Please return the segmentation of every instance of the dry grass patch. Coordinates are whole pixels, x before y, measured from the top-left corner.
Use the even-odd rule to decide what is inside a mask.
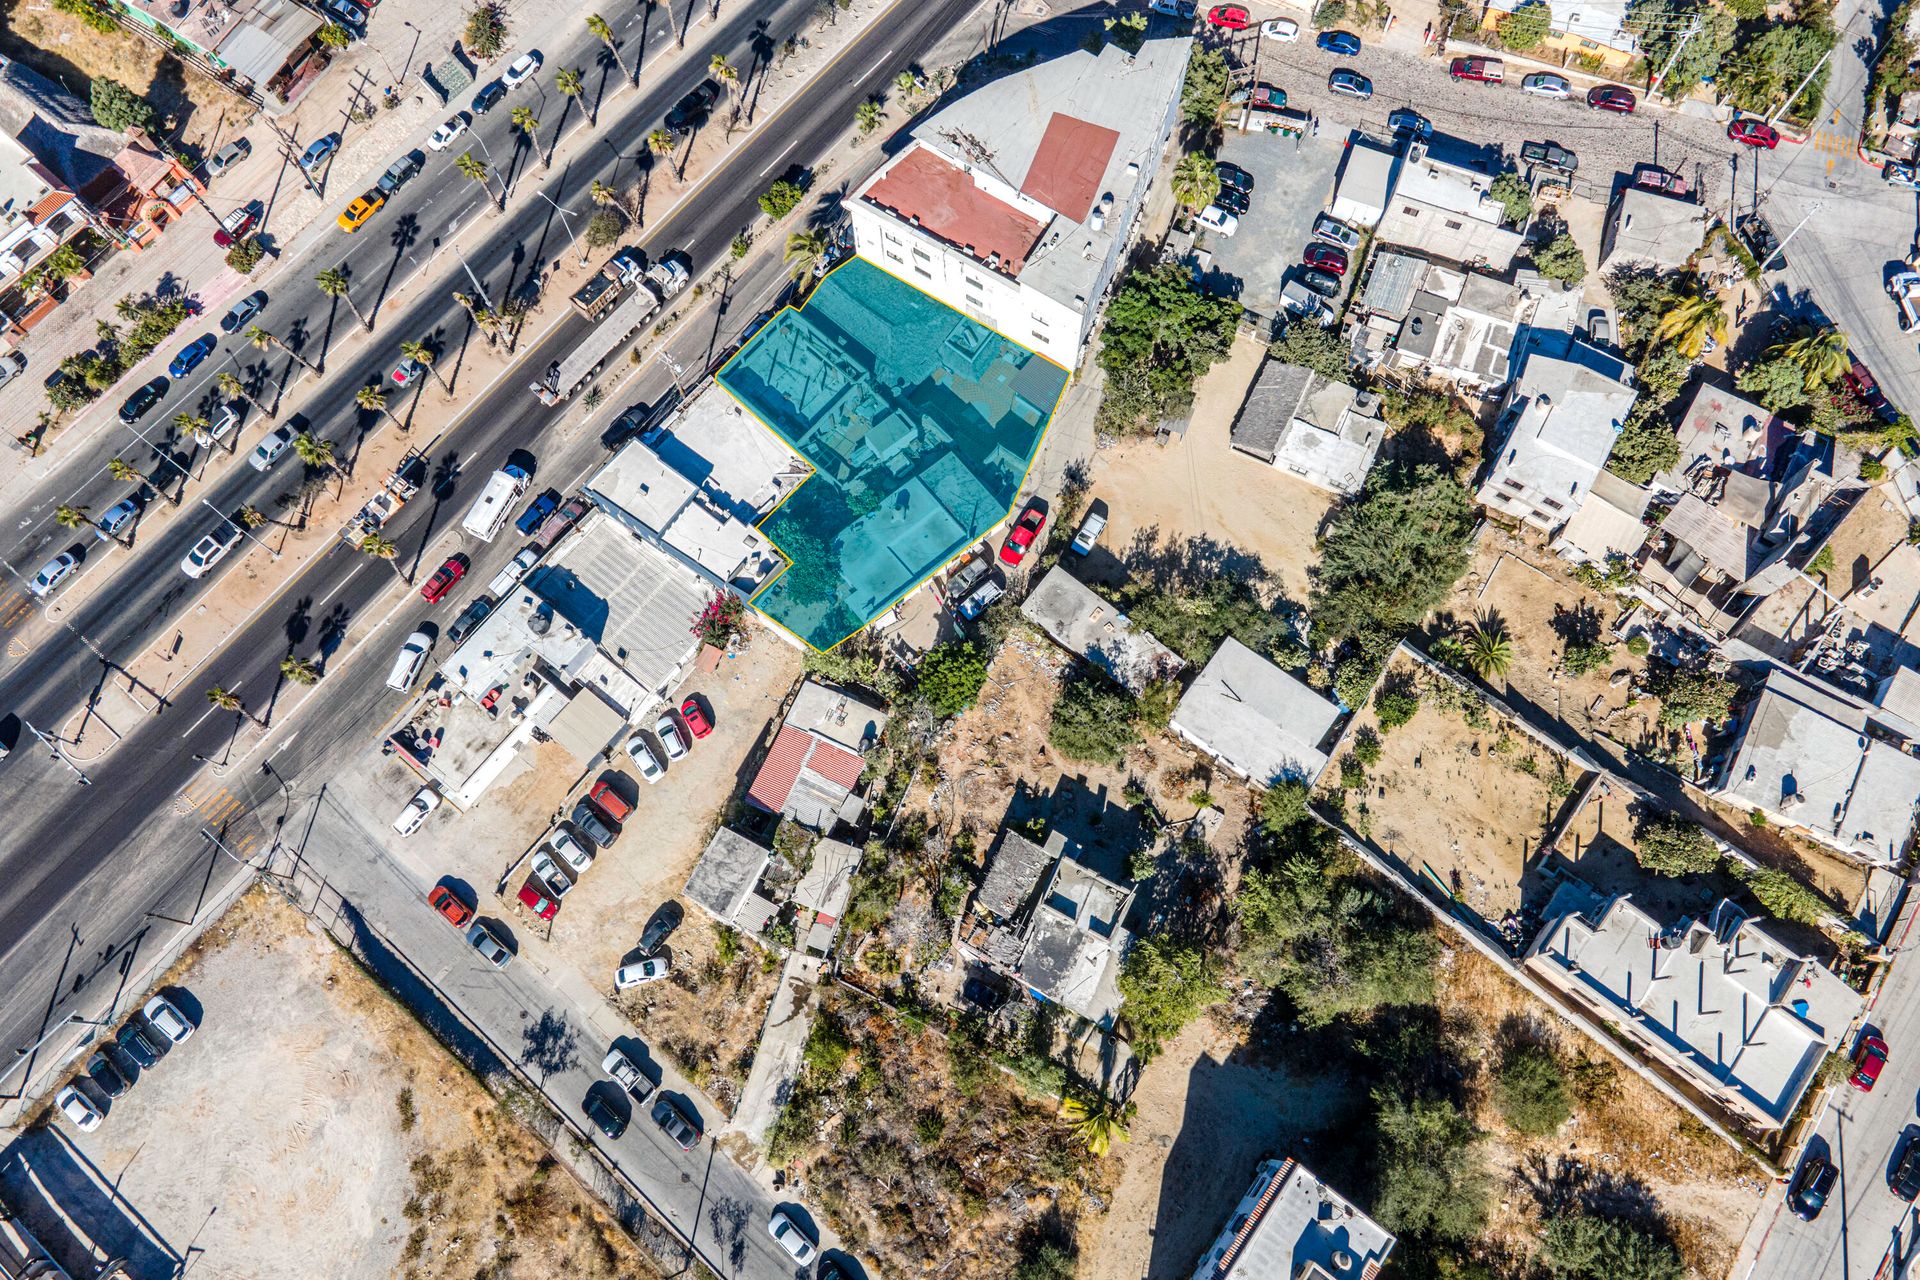
[[[779,984],[780,958],[731,930],[724,930],[702,914],[692,913],[673,936],[673,969],[666,981],[646,984],[615,998],[616,1007],[633,1025],[646,1028],[650,1040],[730,1116],[739,1101],[770,1006]]]

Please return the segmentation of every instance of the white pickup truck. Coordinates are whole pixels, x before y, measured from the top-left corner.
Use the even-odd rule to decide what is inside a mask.
[[[655,1087],[639,1068],[618,1046],[611,1048],[603,1063],[603,1071],[637,1101],[644,1102],[654,1091]]]

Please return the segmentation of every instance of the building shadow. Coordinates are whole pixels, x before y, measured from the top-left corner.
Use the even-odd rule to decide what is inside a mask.
[[[167,1241],[101,1170],[58,1127],[50,1126],[24,1132],[0,1154],[0,1196],[62,1266],[73,1276],[96,1275],[105,1263],[118,1260],[123,1275],[166,1276],[181,1274],[187,1259]]]

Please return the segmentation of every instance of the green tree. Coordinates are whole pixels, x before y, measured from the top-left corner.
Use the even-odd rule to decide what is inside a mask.
[[[510,114],[511,125],[524,136],[530,149],[538,151],[538,131],[540,123],[534,111],[529,105],[514,106]],[[551,153],[550,149],[543,159],[543,167],[550,167]]]
[[[1543,1137],[1556,1133],[1571,1115],[1571,1101],[1564,1071],[1551,1051],[1540,1045],[1524,1043],[1512,1046],[1502,1057],[1494,1087],[1495,1102],[1503,1117],[1514,1130],[1528,1137]]]
[[[825,229],[799,229],[789,234],[784,248],[783,257],[791,277],[797,280],[804,280],[811,276],[820,262],[824,260],[831,246],[831,239]]]
[[[1210,578],[1187,590],[1170,590],[1143,583],[1123,590],[1119,601],[1137,628],[1145,630],[1197,668],[1205,665],[1225,638],[1232,636],[1251,649],[1287,667],[1300,665],[1306,658],[1304,649],[1293,637],[1293,628],[1284,618],[1263,604],[1251,585],[1241,578],[1221,576]]]
[[[392,560],[398,555],[397,544],[392,540],[384,537],[377,533],[367,533],[357,545],[359,550],[370,557],[379,559]]]
[[[209,687],[205,692],[206,699],[210,706],[219,711],[244,712],[244,704],[238,696],[223,685],[215,685]]]
[[[370,331],[373,327],[369,318],[359,309],[350,292],[350,281],[347,272],[341,268],[328,268],[321,271],[315,276],[315,283],[321,293],[328,298],[344,300],[366,329]]]
[[[494,58],[504,49],[507,37],[506,10],[500,5],[491,2],[478,4],[468,15],[465,26],[465,44],[468,52],[483,60]]]
[[[1345,382],[1349,375],[1348,347],[1334,330],[1318,324],[1297,320],[1289,323],[1279,338],[1269,345],[1269,355],[1286,363],[1309,369],[1326,379]]]
[[[490,166],[467,151],[455,160],[456,169],[465,177],[482,185],[490,199],[494,198],[491,180],[492,172]],[[505,206],[505,193],[503,189],[497,200],[498,207],[503,210]]]
[[[1548,243],[1533,250],[1532,257],[1535,269],[1544,277],[1570,285],[1580,284],[1587,275],[1588,267],[1582,251],[1571,235],[1563,232],[1557,235]]]
[[[805,197],[805,190],[797,184],[783,179],[775,182],[759,198],[758,202],[761,209],[770,218],[779,222],[801,204]]]
[[[382,414],[397,427],[404,430],[405,426],[392,412],[388,405],[387,397],[382,384],[374,384],[360,387],[356,392],[354,398],[356,405],[361,409]]]
[[[1537,0],[1530,0],[1508,13],[1498,24],[1497,31],[1501,43],[1511,50],[1524,53],[1535,49],[1547,35],[1551,26],[1551,11],[1548,5]]]
[[[338,22],[329,20],[315,34],[316,40],[325,47],[336,50],[345,49],[351,41],[352,37],[348,29]]]
[[[1807,402],[1806,375],[1796,362],[1780,357],[1749,364],[1735,379],[1738,389],[1755,397],[1765,408],[1777,412],[1784,412]]]
[[[399,349],[403,357],[422,365],[441,387],[444,393],[450,400],[452,395],[451,388],[436,367],[438,352],[434,345],[422,339],[411,339],[400,342]]]
[[[1134,1104],[1116,1100],[1104,1091],[1095,1093],[1072,1091],[1060,1101],[1058,1114],[1076,1140],[1082,1142],[1089,1153],[1097,1158],[1106,1156],[1113,1140],[1127,1141],[1128,1137],[1126,1126],[1134,1111]]]
[[[1697,722],[1718,723],[1727,717],[1739,687],[1729,676],[1698,668],[1680,668],[1661,662],[1654,662],[1647,671],[1648,691],[1661,701],[1659,724],[1674,728]]]
[[[1553,1280],[1685,1280],[1689,1272],[1672,1244],[1626,1222],[1581,1213],[1551,1215],[1542,1235],[1542,1257]]]
[[[1735,873],[1768,913],[1778,919],[1816,925],[1833,913],[1832,908],[1818,895],[1788,873],[1771,869],[1754,869],[1735,867]]]
[[[1609,470],[1636,485],[1644,485],[1655,475],[1676,465],[1679,459],[1679,445],[1673,428],[1657,413],[1630,412],[1621,432],[1615,439],[1607,465]]]
[[[1702,353],[1709,336],[1717,343],[1724,343],[1727,335],[1727,317],[1724,303],[1717,293],[1704,288],[1697,292],[1682,298],[1660,317],[1654,328],[1655,337],[1671,343],[1688,358],[1697,359]]]
[[[1834,46],[1838,34],[1824,13],[1809,21],[1769,25],[1757,35],[1738,43],[1724,59],[1715,85],[1736,105],[1755,114],[1770,114],[1779,107],[1791,118],[1808,120],[1820,110],[1827,77],[1827,68],[1814,69]],[[1786,99],[1811,74],[1812,78],[1790,104]]]
[[[155,113],[151,105],[119,81],[106,77],[97,77],[92,80],[90,88],[91,112],[102,127],[118,132],[124,132],[133,128],[147,129],[152,125]]]
[[[1187,123],[1209,129],[1216,124],[1224,108],[1230,82],[1230,73],[1223,53],[1217,49],[1195,43],[1187,66],[1181,100],[1182,115]]]
[[[1066,1247],[1051,1241],[1046,1241],[1036,1245],[1031,1251],[1025,1254],[1013,1268],[1013,1280],[1074,1280],[1076,1269],[1075,1255]]]
[[[645,140],[648,149],[651,154],[657,156],[666,156],[672,152],[674,144],[673,136],[664,129],[657,128],[648,133]]]
[[[1084,664],[1068,677],[1054,705],[1049,731],[1049,742],[1060,754],[1073,761],[1117,765],[1128,747],[1140,741],[1133,697],[1127,690],[1093,667]]]
[[[1421,697],[1418,689],[1407,682],[1391,687],[1385,681],[1374,696],[1375,714],[1382,732],[1389,732],[1411,721],[1417,713],[1421,704]]]
[[[293,446],[295,454],[304,465],[316,471],[323,471],[332,467],[335,460],[335,447],[331,442],[318,437],[309,431],[303,431],[294,437]]]
[[[1170,180],[1172,192],[1182,206],[1192,210],[1198,210],[1209,206],[1220,193],[1221,185],[1217,166],[1212,158],[1199,152],[1184,155],[1173,170]]]
[[[1668,67],[1658,92],[1669,101],[1680,101],[1698,85],[1718,75],[1723,58],[1736,44],[1739,24],[1732,14],[1716,8],[1703,8],[1686,0],[1638,0],[1628,11],[1623,26],[1641,39],[1641,51],[1651,68]],[[1696,17],[1701,23],[1690,39],[1686,37]]]
[[[589,249],[600,249],[617,243],[625,229],[625,222],[623,214],[614,208],[604,207],[596,210],[589,218],[584,232],[585,242]]]
[[[90,508],[85,506],[75,506],[62,504],[57,507],[55,515],[56,522],[60,527],[70,530],[91,526]]]
[[[1482,1137],[1469,1118],[1449,1102],[1440,1099],[1398,1098],[1375,1092],[1377,1108],[1375,1154],[1379,1192],[1373,1207],[1373,1217],[1402,1236],[1418,1234],[1445,1240],[1464,1241],[1476,1238],[1485,1229],[1491,1185],[1481,1145]]]
[[[116,16],[116,11],[107,0],[52,0],[52,7],[57,11],[75,16],[87,27],[102,34],[116,34],[119,25]]]
[[[1525,223],[1532,211],[1533,206],[1531,189],[1516,171],[1508,170],[1501,173],[1494,178],[1488,189],[1489,195],[1503,206],[1506,220],[1517,226]]]
[[[282,659],[279,670],[283,678],[296,685],[310,686],[318,681],[320,674],[319,666],[310,659],[301,658],[290,653]]]
[[[1838,380],[1849,370],[1851,361],[1846,334],[1832,326],[1806,326],[1800,327],[1792,338],[1769,349],[1768,357],[1787,360],[1802,372],[1805,386],[1811,393]]]
[[[1291,832],[1296,825],[1309,819],[1310,790],[1304,782],[1294,779],[1281,779],[1268,786],[1261,796],[1260,810],[1263,828],[1270,835],[1280,836]]]
[[[1411,466],[1376,466],[1360,496],[1334,515],[1323,538],[1310,607],[1317,641],[1330,646],[1367,632],[1398,634],[1413,626],[1446,597],[1469,564],[1469,541],[1477,518],[1472,498],[1462,485],[1432,465]]]
[[[265,256],[265,249],[255,237],[249,236],[231,245],[225,256],[226,263],[238,273],[244,275],[250,274]]]
[[[1394,901],[1360,878],[1352,865],[1336,859],[1337,844],[1325,830],[1296,820],[1279,828],[1275,838],[1293,848],[1273,870],[1248,869],[1238,897],[1240,940],[1235,959],[1238,971],[1289,996],[1304,1025],[1319,1027],[1341,1018],[1365,1016],[1382,1007],[1430,1003],[1439,943],[1424,923],[1408,923]]]
[[[1107,429],[1124,432],[1146,429],[1190,406],[1195,379],[1227,354],[1241,311],[1239,303],[1200,292],[1184,265],[1164,263],[1134,272],[1122,282],[1109,306],[1098,360],[1108,379],[1098,418]]]
[[[876,99],[870,97],[861,101],[856,107],[855,120],[862,136],[870,135],[878,129],[886,117],[882,104]]]
[[[578,100],[588,112],[590,125],[597,123],[592,105],[585,101],[585,82],[580,70],[576,68],[562,67],[555,72],[555,86],[557,91],[570,100]]]
[[[1562,662],[1567,671],[1575,677],[1586,675],[1609,664],[1613,656],[1612,646],[1602,641],[1575,638],[1566,642],[1563,651]]]
[[[584,19],[589,33],[599,40],[620,66],[624,78],[632,83],[632,76],[616,44],[613,32],[607,20],[597,14],[590,14]]]
[[[1225,999],[1228,993],[1220,983],[1217,968],[1202,948],[1159,937],[1138,939],[1126,956],[1117,984],[1123,999],[1120,1016],[1130,1032],[1130,1045],[1141,1062],[1149,1061],[1164,1045],[1207,1008]]]
[[[1467,664],[1474,673],[1484,679],[1503,677],[1511,666],[1514,657],[1511,639],[1497,622],[1483,619],[1469,629],[1464,639],[1465,656]]]
[[[952,640],[938,646],[927,653],[916,670],[917,693],[935,715],[943,719],[961,714],[974,705],[987,678],[987,658],[968,640]]]

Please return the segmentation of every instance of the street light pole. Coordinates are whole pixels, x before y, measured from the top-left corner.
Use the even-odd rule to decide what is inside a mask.
[[[1821,57],[1798,85],[1766,119],[1767,126],[1772,127],[1780,116],[1803,91],[1824,66],[1838,44],[1837,40]]]
[[[1787,245],[1792,239],[1823,206],[1817,202],[1809,206],[1807,212],[1800,221],[1775,248],[1760,265],[1760,269],[1763,273],[1774,258],[1783,254]]]
[[[1650,82],[1647,91],[1650,96],[1658,90],[1661,82],[1687,44],[1701,28],[1701,21],[1696,17],[1684,33],[1666,62]]]
[[[580,265],[587,265],[589,261],[589,250],[583,237],[576,236],[572,229],[570,211],[554,201],[542,191],[535,189],[533,194],[547,202],[561,217],[569,237],[578,239],[581,245]]]
[[[496,310],[484,286],[467,262],[457,243],[453,245],[457,257],[479,296],[489,310]]]
[[[243,522],[222,512],[207,500],[202,497],[201,504],[221,518],[232,524],[246,538],[268,552],[273,561],[278,561],[281,557],[280,553],[269,546],[250,533]]]
[[[21,724],[50,750],[53,758],[63,764],[74,774],[78,785],[91,786],[93,780],[61,751],[57,739],[52,738],[21,716]]]

